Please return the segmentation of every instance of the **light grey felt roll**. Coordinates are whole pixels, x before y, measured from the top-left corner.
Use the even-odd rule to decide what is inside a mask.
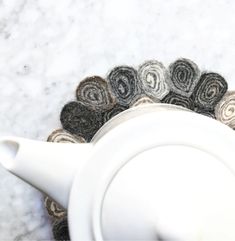
[[[203,109],[213,110],[218,102],[220,101],[226,92],[228,87],[226,80],[220,75],[216,73],[211,72],[209,73],[203,73],[196,87],[192,96],[193,99],[196,106]]]
[[[139,79],[138,81],[137,71],[133,68],[129,66],[118,66],[111,70],[111,71],[108,75],[107,79],[111,87],[111,89],[116,98],[118,104],[122,105],[123,106],[129,106],[129,105],[133,98],[141,92],[139,85]]]
[[[228,91],[223,97],[220,101],[216,106],[215,109],[215,113],[216,119],[227,125],[232,128],[235,129],[235,91]]]
[[[77,88],[76,93],[77,100],[81,101],[81,102],[89,108],[93,110],[103,111],[106,110],[110,109],[114,106],[115,102],[114,98],[111,93],[110,89],[107,82],[102,78],[98,76],[92,76],[86,78],[82,81],[80,83]]]
[[[172,91],[183,96],[190,97],[192,94],[195,87],[198,82],[200,77],[200,73],[199,69],[195,63],[189,59],[181,58],[172,63],[169,67],[170,76],[170,80],[169,83],[171,91]]]
[[[162,63],[155,60],[151,60],[144,63],[139,67],[138,71],[138,75],[140,83],[140,85],[144,93],[149,96],[153,98],[161,100],[164,97],[169,93],[169,84],[168,86],[169,80],[169,73]]]
[[[130,107],[134,107],[143,105],[147,104],[160,103],[160,100],[154,99],[152,99],[152,98],[148,96],[143,95],[141,96],[137,96],[139,97],[135,99],[131,102]]]

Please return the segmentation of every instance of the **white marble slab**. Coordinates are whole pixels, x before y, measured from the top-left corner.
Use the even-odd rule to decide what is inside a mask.
[[[89,75],[97,74],[104,76],[111,67],[120,64],[140,65],[144,60],[157,59],[167,65],[178,57],[188,57],[195,61],[201,69],[218,71],[227,79],[230,89],[235,89],[235,72],[234,68],[235,52],[235,2],[231,0],[172,0],[166,1],[160,0],[18,0],[0,0],[0,135],[11,134],[36,139],[44,140],[53,129],[60,127],[59,112],[63,105],[74,97],[75,88],[80,80]],[[0,240],[51,240],[52,236],[46,214],[42,206],[40,193],[0,168]]]

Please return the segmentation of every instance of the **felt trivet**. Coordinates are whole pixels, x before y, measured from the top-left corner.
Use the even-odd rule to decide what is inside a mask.
[[[177,60],[169,66],[170,78],[170,87],[172,91],[179,94],[183,96],[189,97],[192,94],[195,87],[198,81],[200,76],[200,72],[196,64],[190,60],[186,59],[182,58],[184,59],[179,59]]]
[[[227,89],[228,88],[227,83],[224,78],[220,75],[216,73],[203,73],[201,76],[199,81],[195,89],[193,96],[194,101],[195,105],[203,109],[213,110],[218,102],[222,99],[223,95],[226,93]]]
[[[112,69],[109,73],[106,79],[96,76],[85,78],[78,86],[76,90],[76,96],[77,100],[72,100],[63,107],[60,116],[61,123],[64,128],[52,132],[47,141],[53,142],[70,143],[75,143],[90,142],[96,133],[102,126],[106,122],[126,109],[144,104],[159,103],[159,102],[177,105],[193,110],[198,113],[214,118],[235,129],[235,91],[226,93],[227,89],[227,83],[221,75],[211,72],[205,72],[201,75],[197,66],[193,61],[183,58],[173,62],[167,69],[160,62],[153,60],[145,62],[138,69],[138,73],[135,68],[127,66],[119,66]],[[56,203],[48,197],[45,197],[45,205],[50,216],[53,222],[53,232],[56,240],[60,240],[69,239],[67,217],[67,212]]]
[[[215,114],[217,119],[223,123],[234,129],[235,129],[235,91],[228,91],[217,105],[215,109]]]
[[[137,72],[134,68],[127,66],[118,66],[113,69],[108,75],[107,79],[110,84],[112,90],[119,104],[125,106],[129,106],[129,105],[131,101],[136,95],[140,94],[139,80],[138,79]]]
[[[141,65],[138,70],[138,76],[140,81],[140,85],[143,90],[146,94],[147,95],[153,98],[161,100],[161,99],[169,93],[169,85],[168,87],[169,79],[169,73],[167,69],[163,66],[163,64],[155,60],[151,60],[153,61],[148,61]]]

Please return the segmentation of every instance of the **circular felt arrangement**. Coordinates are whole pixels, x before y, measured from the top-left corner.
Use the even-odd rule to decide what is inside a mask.
[[[51,142],[70,143],[79,143],[90,142],[96,133],[105,123],[118,114],[130,108],[145,104],[158,103],[162,103],[178,105],[222,122],[235,130],[235,91],[227,91],[228,87],[226,80],[220,74],[213,72],[200,71],[197,65],[189,59],[181,58],[170,64],[167,69],[162,63],[156,60],[151,60],[145,62],[137,68],[129,66],[118,66],[112,69],[105,78],[94,76],[88,77],[81,81],[76,90],[76,100],[72,100],[63,107],[60,114],[60,118],[63,129],[59,129],[52,132],[47,141]],[[67,212],[58,204],[46,196],[45,199],[45,206],[53,222],[53,232],[56,240],[69,240],[69,236],[67,218]]]

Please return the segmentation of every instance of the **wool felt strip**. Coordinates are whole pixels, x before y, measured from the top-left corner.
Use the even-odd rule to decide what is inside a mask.
[[[47,140],[48,142],[65,143],[84,143],[85,141],[85,139],[80,136],[73,135],[67,131],[62,129],[58,129],[54,131],[49,135],[49,136]]]
[[[112,108],[115,103],[114,97],[112,95],[109,87],[107,82],[102,78],[98,76],[91,76],[93,77],[88,77],[81,81],[77,88],[76,93],[77,100],[81,101],[85,105],[93,110],[98,110],[102,111],[107,110]]]
[[[155,60],[151,60],[144,63],[139,67],[138,71],[138,75],[140,83],[140,85],[144,93],[149,96],[156,99],[160,99],[160,100],[169,93],[169,84],[168,86],[169,80],[169,73],[162,63]]]
[[[55,240],[61,241],[70,240],[69,232],[68,221],[66,216],[65,218],[64,218],[57,220],[53,223],[53,227],[52,229]]]
[[[189,97],[191,96],[196,85],[199,80],[200,74],[200,73],[199,69],[195,63],[188,59],[182,58],[183,59],[179,59],[172,63],[169,67],[170,76],[170,80],[169,84],[172,91],[183,96]]]
[[[163,98],[164,99],[160,102],[169,104],[178,105],[184,107],[188,109],[194,109],[194,105],[192,99],[175,93],[173,92],[169,92],[169,94]]]
[[[139,81],[138,79],[137,72],[134,68],[127,66],[118,66],[111,70],[111,71],[108,75],[107,79],[111,87],[111,89],[116,98],[118,104],[125,106],[129,106],[130,103],[133,98],[141,92],[139,85]]]
[[[232,128],[235,129],[235,91],[228,91],[217,105],[215,109],[215,111],[216,119],[227,125]]]
[[[193,96],[194,101],[195,105],[201,108],[207,109],[209,110],[213,110],[218,102],[222,99],[223,95],[227,92],[228,86],[226,80],[220,75],[216,73],[211,72],[209,73],[203,73],[195,89]]]
[[[103,121],[104,123],[108,121],[114,117],[115,116],[124,111],[128,109],[128,107],[117,104],[112,108],[113,109],[107,111],[103,113]]]
[[[133,100],[131,103],[130,107],[134,107],[147,104],[160,103],[160,100],[149,98],[151,97],[145,96],[141,96],[138,98]]]
[[[102,112],[95,111],[90,109],[81,102],[72,101],[74,102],[70,102],[64,106],[61,112],[60,118],[63,128],[73,134],[83,137],[86,141],[90,141],[95,134],[101,127],[103,124]]]
[[[215,119],[215,114],[214,110],[203,109],[201,108],[195,107],[194,110],[195,112],[201,114],[212,118]]]

